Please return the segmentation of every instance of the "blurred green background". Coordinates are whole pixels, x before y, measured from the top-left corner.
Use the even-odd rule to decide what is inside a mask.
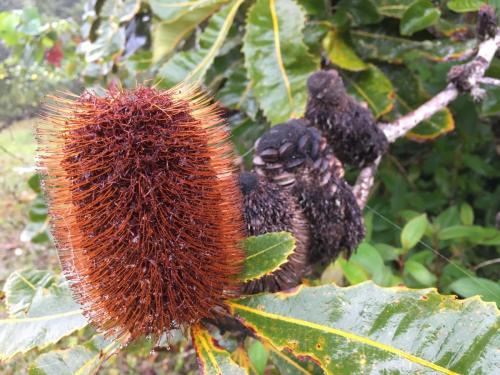
[[[267,1],[193,1],[189,6],[166,0],[17,1],[2,0],[0,10],[0,287],[18,270],[44,270],[55,279],[60,272],[56,252],[49,236],[47,211],[34,167],[36,145],[33,134],[45,95],[62,91],[80,92],[85,88],[133,87],[138,83],[159,83],[159,87],[169,87],[183,79],[197,80],[224,105],[237,150],[249,164],[252,143],[265,129],[303,111],[306,98],[305,81],[308,75],[321,67],[339,69],[351,94],[367,104],[380,121],[389,121],[411,110],[446,86],[446,72],[475,46],[474,36],[477,10],[485,1],[410,1],[372,0],[340,1],[276,0],[283,65],[291,83],[290,92],[274,79],[278,72]],[[409,136],[392,145],[382,164],[365,215],[368,236],[351,259],[341,258],[327,267],[318,283],[356,284],[370,279],[382,286],[405,285],[412,288],[437,287],[440,292],[467,297],[476,295],[500,305],[500,119],[500,88],[487,88],[486,100],[475,104],[466,95],[415,129]],[[138,343],[107,362],[99,373],[114,374],[197,373],[194,351],[184,339],[173,339],[170,352],[153,351],[150,343]],[[33,364],[41,353],[74,347],[91,339],[95,333],[87,327],[47,348],[34,350],[0,366],[1,374],[31,373],[44,373]],[[500,60],[495,58],[487,76],[500,78]],[[252,357],[261,369],[265,351],[256,346]],[[0,292],[0,318],[7,316],[4,292]],[[348,171],[348,177],[353,183],[357,171]]]

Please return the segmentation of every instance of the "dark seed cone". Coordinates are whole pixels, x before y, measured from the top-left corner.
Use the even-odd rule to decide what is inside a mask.
[[[323,263],[334,260],[342,250],[346,250],[350,255],[364,236],[364,228],[361,210],[357,204],[351,188],[344,180],[344,171],[341,163],[333,154],[326,141],[317,129],[306,126],[307,122],[303,120],[291,120],[286,123],[275,126],[264,134],[257,142],[255,155],[253,160],[256,172],[260,175],[280,186],[294,196],[298,202],[309,227],[310,244],[308,252],[309,263]]]
[[[237,294],[241,288],[235,277],[241,270],[244,255],[239,243],[244,237],[241,197],[238,180],[233,168],[233,152],[227,141],[228,135],[214,105],[194,87],[178,86],[166,92],[144,87],[131,90],[111,90],[103,98],[87,92],[72,100],[57,98],[47,107],[46,122],[38,130],[42,171],[46,174],[45,187],[49,197],[53,232],[64,271],[85,314],[99,330],[114,337],[132,339],[146,334],[156,338],[174,327],[183,327],[210,316],[213,310],[224,306],[224,300]]]
[[[305,117],[310,121],[312,125],[319,129],[328,141],[336,156],[344,163],[359,167],[364,167],[386,151],[388,147],[388,142],[384,134],[377,126],[370,110],[364,107],[347,94],[341,78],[335,70],[317,72],[310,76],[308,80],[309,97]]]
[[[296,247],[285,263],[277,270],[270,274],[244,284],[243,289],[244,294],[251,294],[263,292],[275,292],[292,288],[300,284],[303,277],[309,270],[308,262],[309,232],[307,224],[297,200],[289,191],[274,183],[267,181],[253,173],[245,172],[240,175],[240,184],[243,195],[244,205],[244,217],[248,237],[272,232],[287,231],[293,234],[296,241]]]

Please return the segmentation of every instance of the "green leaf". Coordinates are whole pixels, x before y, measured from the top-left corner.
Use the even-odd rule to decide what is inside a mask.
[[[345,277],[351,285],[355,285],[361,283],[370,279],[370,275],[364,270],[362,266],[355,262],[346,260],[346,259],[341,258],[337,260],[337,261],[340,266],[341,267]]]
[[[376,248],[371,245],[366,241],[363,241],[358,247],[355,252],[348,261],[342,260],[339,262],[346,277],[352,285],[371,279],[379,285],[387,286],[391,285],[392,271],[384,265],[384,260],[379,253]]]
[[[248,75],[252,82],[255,96],[267,119],[273,124],[283,122],[291,118],[297,118],[303,115],[307,98],[306,82],[309,75],[319,68],[319,60],[309,53],[303,41],[303,32],[305,18],[304,11],[292,0],[258,0],[249,10],[243,48]]]
[[[405,55],[411,51],[417,51],[425,58],[432,61],[442,61],[449,58],[454,57],[458,58],[468,51],[474,46],[474,41],[460,42],[454,42],[447,39],[418,41],[390,34],[384,29],[381,28],[368,30],[350,30],[351,41],[358,55],[364,60],[374,59],[392,63],[402,63]]]
[[[207,71],[210,67],[218,54],[225,40],[240,5],[242,4],[243,0],[234,0],[212,16],[207,26],[201,35],[199,41],[199,47],[191,50],[181,52],[175,55],[166,63],[160,69],[158,75],[163,79],[160,86],[169,87],[184,80],[190,82],[198,82],[202,81]]]
[[[359,71],[367,69],[368,65],[361,59],[347,42],[345,39],[345,35],[337,30],[333,29],[328,33],[323,41],[323,47],[327,53],[329,58],[332,63],[344,69],[351,71]]]
[[[279,350],[289,349],[297,356],[307,357],[319,364],[328,373],[341,374],[400,373],[404,368],[404,373],[491,374],[500,366],[497,350],[500,344],[500,333],[498,329],[500,318],[494,304],[483,302],[477,298],[460,301],[448,296],[439,295],[434,289],[416,290],[401,288],[381,288],[371,283],[364,283],[353,287],[343,288],[332,285],[313,287],[302,287],[294,292],[257,295],[230,302],[231,309],[262,341],[267,341]]]
[[[488,1],[474,0],[451,0],[447,2],[447,7],[451,10],[455,12],[463,13],[464,12],[469,12],[478,11],[482,5],[486,4],[487,2]]]
[[[87,325],[87,321],[82,315],[79,307],[74,301],[67,283],[62,278],[51,283],[45,280],[49,275],[44,275],[38,271],[30,272],[26,271],[17,274],[6,287],[5,291],[9,299],[13,304],[11,308],[15,308],[16,316],[5,319],[0,319],[0,360],[7,360],[20,353],[24,353],[34,348],[42,349],[49,345],[57,342],[62,338]],[[31,302],[23,315],[19,314],[19,308],[25,308],[31,298]],[[34,292],[30,291],[35,287]]]
[[[263,375],[265,371],[269,357],[269,353],[261,342],[257,340],[253,340],[251,344],[248,349],[248,356],[252,364],[252,368],[256,370],[257,374]]]
[[[489,228],[469,225],[465,226],[459,225],[455,225],[443,229],[438,232],[438,238],[441,240],[466,239],[476,244],[483,245],[494,245],[492,246],[500,245],[500,231],[495,228]]]
[[[240,65],[231,73],[223,87],[218,92],[216,96],[219,101],[225,106],[232,109],[245,112],[254,121],[257,115],[258,108],[252,88],[252,82],[247,78],[245,69],[243,65]]]
[[[35,174],[29,178],[28,183],[29,187],[35,192],[37,193],[41,193],[40,175],[39,174]]]
[[[14,12],[0,12],[0,39],[4,41],[7,46],[15,46],[23,35],[16,29],[21,21],[20,15]]]
[[[405,275],[411,276],[419,285],[411,285],[418,287],[427,287],[434,286],[437,280],[436,276],[427,269],[422,263],[415,261],[406,261],[404,267],[404,271]]]
[[[373,24],[380,22],[383,18],[372,0],[341,0],[337,5],[337,13],[342,12],[346,13],[350,19],[352,26],[368,25]]]
[[[486,116],[496,116],[500,111],[500,87],[485,87],[486,93],[485,98],[481,104],[481,113]]]
[[[400,25],[400,33],[403,35],[411,35],[418,31],[425,29],[435,24],[439,19],[441,13],[439,9],[435,8],[430,0],[416,0],[404,13]]]
[[[380,69],[375,66],[370,64],[367,70],[358,73],[350,74],[344,74],[343,77],[348,89],[349,93],[354,96],[360,101],[364,101],[368,104],[374,115],[377,118],[391,111],[394,105],[395,97],[395,92],[391,82]]]
[[[43,221],[32,221],[28,223],[20,235],[20,240],[24,242],[43,243],[49,241],[48,230],[48,224],[49,222],[48,217]]]
[[[476,277],[473,273],[458,263],[453,261],[451,261],[442,269],[441,274],[439,279],[440,289],[446,292],[450,294],[451,290],[449,287],[451,283],[455,281],[464,277]]]
[[[461,222],[465,225],[473,225],[474,219],[474,212],[472,208],[469,204],[465,202],[461,204],[460,209],[460,216]]]
[[[181,19],[190,13],[202,8],[206,8],[228,2],[230,0],[200,0],[190,1],[168,0],[149,0],[148,2],[154,14],[164,21],[171,23]]]
[[[111,342],[107,340],[103,336],[99,335],[93,337],[91,340],[83,345],[79,345],[65,350],[56,350],[40,355],[29,367],[29,375],[90,375],[95,374],[106,359],[120,348],[118,341]]]
[[[195,348],[197,356],[200,374],[205,375],[220,375],[224,374],[245,375],[246,371],[235,363],[231,358],[229,353],[216,344],[215,340],[210,335],[207,330],[195,324],[191,329],[193,344]]]
[[[323,375],[324,371],[316,364],[312,361],[306,359],[308,358],[298,358],[294,356],[286,350],[281,351],[275,348],[271,345],[269,345],[269,351],[271,359],[274,364],[282,375]]]
[[[30,221],[37,222],[44,222],[47,220],[48,212],[48,208],[46,204],[45,200],[41,194],[39,194],[34,200],[31,204],[29,212],[29,217]]]
[[[292,254],[295,248],[295,239],[289,232],[273,232],[258,236],[252,236],[245,239],[244,245],[246,256],[244,264],[244,271],[240,277],[242,281],[246,281],[259,278],[276,270],[287,261],[287,257]]]
[[[114,19],[120,23],[129,21],[137,14],[140,9],[141,0],[105,0],[99,12],[99,17],[109,17]]]
[[[478,156],[469,154],[463,154],[463,161],[465,165],[478,174],[491,177],[496,176],[500,176],[500,172],[496,169],[489,163]]]
[[[373,0],[376,6],[379,13],[388,17],[398,18],[402,18],[403,15],[408,8],[415,0]]]
[[[500,308],[500,284],[491,280],[483,278],[475,277],[464,277],[452,282],[449,288],[453,291],[463,297],[471,297],[476,295],[480,295],[484,301],[488,301],[495,302]]]
[[[427,215],[423,214],[414,218],[407,223],[404,227],[401,234],[401,242],[404,250],[408,250],[412,248],[420,241],[424,234],[428,224]]]
[[[199,1],[198,4],[191,7],[189,12],[180,12],[180,14],[176,19],[169,18],[159,21],[155,19],[152,24],[152,40],[153,62],[157,62],[174,50],[177,45],[191,32],[205,20],[220,8],[228,0],[222,1],[205,2]],[[168,4],[164,2],[152,1],[156,8]],[[184,10],[186,7],[176,8]]]
[[[6,298],[6,305],[9,316],[13,317],[17,316],[21,316],[25,314],[32,303],[35,296],[38,290],[46,291],[56,281],[56,277],[53,272],[41,270],[30,270],[15,271],[8,277],[3,288]]]

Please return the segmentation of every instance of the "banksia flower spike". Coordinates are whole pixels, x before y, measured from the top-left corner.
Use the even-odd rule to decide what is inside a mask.
[[[146,335],[157,338],[170,329],[190,325],[210,315],[214,309],[223,306],[225,299],[236,295],[240,288],[235,276],[240,272],[244,255],[239,243],[244,237],[241,196],[234,168],[233,153],[227,141],[228,134],[214,104],[196,88],[180,85],[165,92],[141,86],[133,90],[113,89],[100,97],[88,91],[75,98],[53,98],[38,130],[40,163],[50,203],[52,233],[56,241],[63,269],[85,314],[99,330],[113,337],[131,339]]]

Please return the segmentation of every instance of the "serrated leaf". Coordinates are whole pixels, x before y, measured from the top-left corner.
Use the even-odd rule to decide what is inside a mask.
[[[450,10],[461,13],[466,12],[478,11],[482,5],[486,5],[487,1],[475,0],[451,0],[447,2],[447,6]]]
[[[483,278],[475,277],[464,277],[457,280],[450,284],[449,288],[454,292],[458,294],[463,297],[469,297],[479,295],[486,301],[495,302],[500,307],[500,284],[491,280]]]
[[[353,74],[344,74],[343,77],[348,89],[349,93],[354,96],[360,101],[364,101],[368,104],[374,115],[377,118],[391,111],[394,105],[395,99],[395,92],[391,82],[380,69],[375,66],[370,64],[367,70]]]
[[[219,9],[227,0],[223,1],[204,2],[198,1],[199,5],[191,7],[189,12],[181,12],[177,18],[173,19],[169,18],[164,20],[153,20],[152,27],[152,40],[153,62],[156,63],[175,49],[178,44],[182,40],[206,19]],[[160,7],[163,2],[155,1],[155,8]],[[177,9],[185,10],[183,7]]]
[[[350,19],[352,26],[368,25],[380,22],[383,18],[381,14],[379,13],[375,4],[372,0],[341,0],[337,6],[337,13],[341,12],[345,12]]]
[[[56,350],[40,355],[29,367],[29,375],[90,375],[95,374],[104,361],[112,354],[119,349],[119,343],[116,341],[113,342],[107,341],[103,336],[99,335],[93,337],[90,341],[83,345],[79,345],[65,350]]]
[[[178,53],[160,68],[158,75],[162,80],[160,84],[163,87],[169,87],[181,81],[192,82],[200,82],[218,54],[225,40],[239,7],[243,2],[243,0],[234,0],[212,16],[207,26],[204,30],[200,37],[198,48]]]
[[[475,41],[459,42],[454,42],[446,39],[438,40],[431,40],[419,41],[405,38],[387,33],[384,29],[375,29],[365,30],[357,29],[350,31],[351,40],[356,51],[360,57],[364,60],[374,59],[392,63],[402,63],[404,58],[405,54],[411,51],[417,51],[424,57],[432,61],[442,61],[451,58],[458,58],[468,51],[474,46]]]
[[[0,319],[0,361],[7,360],[20,353],[24,353],[34,348],[42,349],[49,345],[57,342],[62,338],[87,325],[87,321],[82,315],[79,307],[73,299],[67,283],[62,280],[55,281],[46,288],[48,283],[43,282],[43,275],[36,272],[31,273],[25,272],[19,275],[28,277],[34,282],[39,281],[33,294],[26,289],[32,287],[25,282],[23,287],[19,277],[15,278],[8,286],[13,289],[5,290],[16,309],[16,314],[14,318]],[[25,308],[27,302],[29,305],[24,314],[20,314],[19,306]]]
[[[27,269],[29,270],[15,271],[7,278],[3,289],[5,293],[7,310],[10,317],[24,315],[32,303],[38,289],[47,289],[56,282],[56,277],[54,273],[50,271],[40,270],[35,270]]]
[[[208,7],[222,3],[226,3],[230,0],[200,0],[190,1],[168,0],[149,0],[148,2],[154,14],[164,21],[171,22],[178,20],[189,13],[194,12],[198,9]]]
[[[280,350],[287,348],[297,356],[305,356],[315,361],[328,373],[341,374],[386,373],[397,373],[492,374],[500,367],[500,359],[497,352],[500,342],[500,333],[498,329],[500,318],[494,304],[483,302],[477,298],[460,301],[450,296],[439,295],[434,289],[416,290],[401,288],[381,288],[368,282],[353,287],[341,288],[334,285],[327,285],[316,287],[303,287],[293,292],[258,295],[230,302],[231,310],[239,316],[243,323],[254,331],[258,337]]]
[[[289,232],[273,232],[257,236],[252,236],[245,239],[244,243],[245,253],[244,270],[240,277],[242,281],[246,281],[258,278],[273,272],[286,262],[288,256],[292,254],[295,248],[295,239]]]
[[[401,234],[401,242],[403,249],[407,251],[412,248],[420,241],[424,234],[428,224],[427,216],[424,214],[416,217],[409,221],[404,227]]]
[[[353,71],[361,71],[367,69],[368,65],[361,59],[347,42],[344,35],[339,31],[334,29],[328,33],[323,41],[323,47],[327,53],[330,61],[334,64],[346,70]]]
[[[246,70],[243,65],[240,65],[230,74],[225,84],[218,92],[216,96],[219,101],[225,106],[232,109],[244,112],[254,121],[257,115],[258,108],[252,88],[252,82],[246,77]]]
[[[237,365],[231,358],[230,354],[225,350],[218,346],[210,335],[207,330],[195,324],[191,329],[193,344],[196,351],[200,373],[202,375],[219,375],[226,374],[243,375],[248,373],[245,370]]]
[[[417,0],[410,5],[405,11],[400,22],[400,33],[403,35],[411,35],[418,31],[425,29],[435,24],[439,20],[441,13],[438,8],[434,7],[430,0]]]
[[[283,122],[291,118],[298,118],[303,114],[307,98],[306,82],[309,75],[319,68],[319,60],[309,53],[303,41],[303,32],[305,16],[301,8],[292,0],[257,0],[248,13],[246,31],[243,47],[248,75],[253,83],[255,97],[268,120],[273,124]]]
[[[280,372],[280,374],[287,375],[323,375],[324,371],[315,363],[305,358],[300,359],[294,356],[286,350],[282,351],[275,348],[271,345],[269,345],[269,351],[271,359],[274,364]]]

